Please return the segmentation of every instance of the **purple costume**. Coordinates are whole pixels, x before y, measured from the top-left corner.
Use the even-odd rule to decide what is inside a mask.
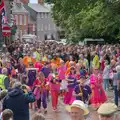
[[[91,93],[92,93],[91,88],[87,85],[85,85],[81,86],[77,85],[74,90],[76,94],[82,93],[84,95],[80,96],[76,96],[76,100],[82,100],[85,104],[88,100],[88,98]]]
[[[33,87],[33,84],[36,79],[36,70],[28,70],[28,81],[27,85]]]

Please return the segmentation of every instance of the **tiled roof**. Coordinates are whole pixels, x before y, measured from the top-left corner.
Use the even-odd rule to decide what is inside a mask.
[[[13,13],[28,13],[28,12],[24,7],[22,3],[21,4],[21,5],[17,3],[14,3],[13,8],[12,9]]]
[[[50,12],[50,11],[46,6],[39,4],[33,4],[29,3],[28,6],[35,11],[39,13],[40,12]]]

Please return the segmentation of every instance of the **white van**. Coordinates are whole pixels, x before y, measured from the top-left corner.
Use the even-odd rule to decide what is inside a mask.
[[[27,35],[23,35],[21,39],[23,40],[21,41],[24,41],[28,43],[33,43],[37,40],[37,36],[35,35],[29,34],[25,34]]]
[[[85,38],[84,41],[84,45],[96,44],[94,45],[100,44],[100,45],[105,43],[104,39],[100,38],[101,39],[97,39]]]

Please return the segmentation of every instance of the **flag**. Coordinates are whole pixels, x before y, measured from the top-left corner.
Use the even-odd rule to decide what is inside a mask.
[[[0,0],[0,14],[1,12],[4,7],[4,0]]]
[[[1,12],[2,12],[2,24],[5,24],[7,20],[6,19],[6,18],[5,14],[6,16],[5,9],[4,7]]]
[[[2,17],[2,24],[7,24],[8,23],[6,14],[5,5],[1,11]]]

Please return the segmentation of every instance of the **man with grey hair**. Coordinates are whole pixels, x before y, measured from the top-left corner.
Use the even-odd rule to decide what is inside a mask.
[[[2,74],[0,74],[0,89],[2,90],[10,88],[9,87],[9,83],[10,83],[9,79],[7,75],[8,71],[7,68],[3,68],[2,70]]]

